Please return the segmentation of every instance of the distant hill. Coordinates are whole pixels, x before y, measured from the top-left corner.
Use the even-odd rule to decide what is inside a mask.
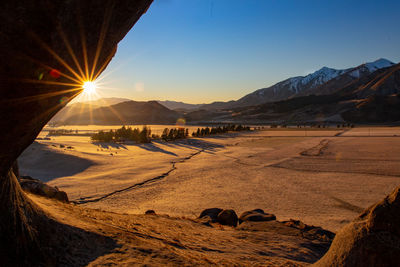
[[[85,125],[90,124],[105,125],[128,124],[166,124],[175,123],[180,116],[178,113],[167,108],[155,101],[142,102],[134,101],[127,101],[105,107],[100,107],[95,109],[91,112],[80,113],[69,117],[65,120],[65,124],[74,125]]]
[[[100,107],[103,106],[107,106],[114,105],[119,103],[128,101],[132,101],[131,99],[123,98],[112,97],[108,98],[102,98],[95,100],[82,102],[82,103],[87,104],[88,104]]]
[[[157,102],[166,107],[172,110],[194,110],[199,108],[203,105],[201,104],[190,104],[182,102],[172,101],[168,100],[164,101],[156,100]]]
[[[126,101],[131,101],[130,99],[122,98],[116,98],[101,98],[96,100],[83,102],[78,102],[69,104],[59,111],[49,122],[49,124],[64,124],[66,119],[82,113],[86,113],[93,112],[93,110],[100,107],[114,105]]]
[[[99,107],[100,106],[84,103],[78,102],[76,103],[70,104],[66,106],[57,113],[49,122],[49,124],[64,124],[64,121],[69,117],[74,116],[81,113],[87,113]]]
[[[200,109],[207,110],[217,110],[224,109],[232,107],[236,106],[235,105],[236,101],[232,100],[231,101],[225,102],[219,101],[213,102],[209,104],[205,104],[200,107]]]

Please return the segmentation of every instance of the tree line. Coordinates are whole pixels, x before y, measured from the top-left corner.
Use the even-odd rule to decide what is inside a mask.
[[[51,136],[70,135],[74,135],[74,134],[78,135],[78,130],[59,129],[55,130],[49,130],[48,135]]]
[[[173,128],[171,129],[165,128],[162,133],[161,138],[162,139],[165,141],[172,141],[174,140],[187,138],[189,135],[189,130],[184,128]]]
[[[155,134],[151,134],[151,129],[144,125],[141,131],[139,128],[126,127],[124,126],[119,129],[115,130],[105,131],[102,130],[98,132],[91,135],[91,140],[99,142],[113,142],[134,141],[138,143],[150,143],[152,139],[161,139],[165,141],[172,141],[180,139],[184,139],[189,137],[189,128],[165,128],[160,136]],[[246,130],[249,131],[251,127],[239,125],[227,125],[225,126],[199,128],[190,135],[193,137],[201,137],[216,134],[226,133],[229,131],[242,131]]]
[[[237,125],[227,125],[225,126],[211,127],[210,129],[209,127],[203,128],[198,128],[197,131],[193,132],[192,135],[194,137],[199,137],[216,134],[226,133],[229,131],[249,131],[251,127],[247,126]]]
[[[96,133],[91,136],[91,140],[95,141],[104,142],[109,142],[134,141],[138,143],[151,143],[151,129],[144,125],[141,131],[139,128],[126,127],[124,126],[119,129],[107,131],[100,131]]]

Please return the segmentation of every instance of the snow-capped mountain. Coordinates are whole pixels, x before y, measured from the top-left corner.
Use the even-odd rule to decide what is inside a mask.
[[[363,74],[361,73],[367,74],[371,73],[379,69],[389,67],[394,65],[394,63],[382,58],[372,62],[363,64],[357,67],[350,70],[348,74],[354,77],[355,78],[361,78],[359,77]]]
[[[373,62],[364,64],[366,68],[368,68],[370,72],[373,72],[379,69],[389,67],[395,65],[394,63],[386,59],[382,58]]]
[[[385,122],[392,123],[400,123],[400,63],[388,67],[378,69],[383,65],[369,64],[361,65],[342,74],[315,88],[319,93],[322,89],[333,92],[318,95],[314,94],[290,98],[285,100],[257,105],[219,108],[214,105],[213,110],[200,110],[185,115],[188,121],[206,124],[210,122],[237,122],[249,124],[256,123],[281,123],[285,124],[322,123],[381,123]],[[304,77],[298,77],[289,80],[299,84]],[[372,66],[378,67],[375,71],[367,75],[361,73],[372,70]],[[353,78],[355,71],[359,71],[361,78]],[[221,107],[222,103],[216,103]]]
[[[379,59],[373,62],[363,64],[354,68],[352,68],[322,84],[315,87],[311,87],[294,96],[320,95],[325,95],[334,93],[339,90],[343,87],[355,81],[363,78],[380,69],[391,67],[395,64],[385,59]]]
[[[366,63],[354,68],[340,70],[324,67],[317,71],[306,76],[301,76],[290,78],[267,88],[262,88],[239,99],[233,106],[237,107],[240,106],[248,106],[271,102],[279,101],[298,96],[314,94],[328,94],[332,92],[328,90],[319,93],[318,88],[328,82],[344,75],[346,76],[346,83],[369,74],[379,69],[392,66],[395,64],[385,59],[379,59],[373,62]]]

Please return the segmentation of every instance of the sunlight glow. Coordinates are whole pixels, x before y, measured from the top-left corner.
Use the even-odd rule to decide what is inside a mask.
[[[92,81],[87,81],[85,82],[84,82],[82,87],[84,90],[82,91],[86,94],[91,95],[96,93],[96,83]]]
[[[56,60],[58,64],[57,68],[46,64],[32,57],[26,55],[27,59],[41,66],[37,70],[35,79],[24,79],[24,82],[58,87],[46,93],[25,97],[18,100],[21,101],[30,101],[55,97],[59,97],[59,105],[52,108],[45,112],[49,113],[65,105],[76,102],[88,102],[102,99],[98,92],[105,88],[99,77],[115,53],[109,53],[102,61],[98,60],[102,52],[104,40],[105,40],[113,10],[112,8],[113,4],[110,4],[110,8],[105,9],[104,17],[99,34],[96,47],[90,47],[96,51],[92,58],[88,57],[88,50],[86,40],[86,33],[82,19],[79,6],[76,11],[82,51],[74,51],[73,47],[70,42],[61,25],[56,25],[56,28],[67,49],[68,53],[65,58],[60,55],[48,44],[40,38],[41,37],[33,32],[28,32],[30,38],[32,39],[52,56]],[[83,105],[81,113],[84,107]]]

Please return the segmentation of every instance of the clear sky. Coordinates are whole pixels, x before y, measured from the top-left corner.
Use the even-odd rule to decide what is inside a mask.
[[[381,58],[386,58],[396,63],[400,61],[400,0],[378,0],[374,1],[366,0],[172,0],[155,0],[147,12],[120,43],[115,57],[102,75],[105,84],[99,93],[102,97],[126,97],[135,100],[173,100],[191,103],[204,103],[237,99],[260,88],[267,87],[292,76],[305,75],[322,67],[345,68],[355,66]]]

